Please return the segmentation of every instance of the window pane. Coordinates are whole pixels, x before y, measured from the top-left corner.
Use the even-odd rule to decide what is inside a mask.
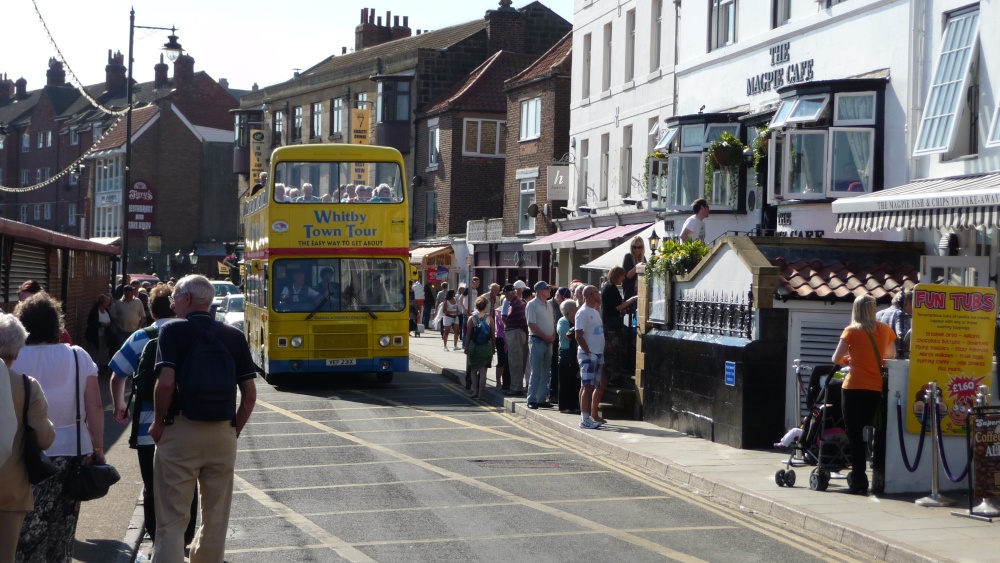
[[[874,138],[874,131],[852,130],[843,131],[839,130],[831,130],[833,155],[832,159],[833,191],[866,192],[871,192],[871,181],[870,174],[872,158],[872,145]]]
[[[507,126],[506,122],[500,122],[498,126],[499,128],[499,141],[498,154],[506,154],[507,134]]]
[[[481,121],[481,142],[480,153],[492,155],[496,153],[497,122],[493,121]]]
[[[817,120],[829,101],[829,95],[823,95],[821,96],[812,96],[799,98],[788,117],[789,122],[813,121]]]
[[[780,127],[784,124],[793,105],[795,100],[791,99],[792,100],[786,100],[781,103],[770,123],[770,128]]]
[[[478,153],[479,139],[479,121],[469,120],[465,124],[465,146],[464,151],[467,153]]]
[[[712,125],[708,125],[706,129],[706,133],[703,141],[705,146],[709,145],[711,143],[720,139],[723,132],[727,132],[733,135],[734,137],[738,135],[739,129],[739,124],[725,124],[723,125],[716,124]]]
[[[669,171],[670,183],[670,197],[669,206],[675,208],[689,208],[695,199],[699,198],[704,180],[701,171],[700,160],[700,156],[676,156],[671,158]]]
[[[974,10],[951,17],[947,23],[932,84],[927,97],[914,154],[918,155],[944,152],[949,148],[964,98],[963,92],[974,48],[978,38],[978,24],[979,10]]]
[[[714,206],[716,205],[733,208],[737,206],[736,196],[738,191],[738,177],[736,169],[729,168],[713,171],[713,184],[711,196],[709,199],[709,203]]]
[[[796,194],[808,194],[815,193],[820,194],[824,192],[824,187],[826,148],[826,134],[800,134],[796,133],[788,135],[790,161],[790,180],[788,188],[789,193]]]
[[[694,125],[690,126],[682,126],[681,151],[696,150],[701,153],[703,146],[703,125]]]
[[[854,95],[841,94],[836,97],[836,106],[835,124],[845,121],[858,123],[865,122],[874,123],[875,117],[875,94]]]
[[[664,131],[662,136],[654,148],[654,151],[664,151],[668,150],[671,143],[676,136],[677,132],[677,128],[669,128]]]

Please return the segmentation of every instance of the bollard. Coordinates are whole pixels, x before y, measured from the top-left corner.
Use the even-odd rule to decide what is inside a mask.
[[[931,507],[944,507],[953,505],[955,501],[941,494],[939,490],[939,443],[939,423],[938,402],[940,393],[936,382],[931,381],[925,396],[925,406],[931,408],[932,424],[931,428],[932,432],[932,473],[931,494],[915,501],[918,506]]]
[[[970,513],[974,515],[988,517],[995,517],[1000,516],[1000,507],[996,506],[991,499],[983,498],[980,504],[970,509]],[[984,385],[980,385],[976,400],[976,405],[981,407],[986,406],[990,406],[990,395],[988,386]]]

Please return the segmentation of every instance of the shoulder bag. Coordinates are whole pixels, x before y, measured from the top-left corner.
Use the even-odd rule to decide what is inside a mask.
[[[27,471],[29,482],[34,485],[40,483],[56,473],[58,469],[39,446],[36,432],[28,423],[29,406],[31,395],[31,382],[27,375],[22,374],[24,386],[24,400],[22,420],[23,428],[22,454]]]
[[[872,333],[865,330],[865,333],[869,339],[874,351],[877,361],[877,366],[881,375],[883,383],[883,392],[885,394],[888,375],[888,368],[884,367],[880,352],[877,346]]]
[[[66,487],[70,496],[79,501],[87,501],[104,497],[109,492],[110,486],[118,482],[121,478],[119,473],[113,466],[106,464],[102,465],[88,464],[81,451],[81,418],[79,392],[79,375],[78,358],[75,350],[71,348],[74,356],[75,369],[74,374],[76,394],[76,420],[77,442],[77,456],[68,469],[66,480]]]

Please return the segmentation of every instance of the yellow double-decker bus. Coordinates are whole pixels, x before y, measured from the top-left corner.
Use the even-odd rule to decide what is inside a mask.
[[[409,231],[403,161],[399,152],[392,148],[358,145],[314,144],[278,148],[272,153],[268,183],[244,201],[245,264],[245,331],[254,359],[268,381],[343,372],[374,372],[381,383],[391,381],[395,372],[408,372],[408,269]]]

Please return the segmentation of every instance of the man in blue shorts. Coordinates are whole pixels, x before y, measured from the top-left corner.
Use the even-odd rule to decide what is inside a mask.
[[[583,290],[584,306],[579,309],[575,318],[575,336],[579,346],[577,353],[580,369],[581,383],[580,396],[581,418],[580,427],[586,429],[598,429],[603,422],[598,421],[598,404],[593,401],[594,388],[600,383],[604,366],[604,353],[605,341],[603,329],[603,322],[600,312],[600,293],[596,286],[588,285]]]

